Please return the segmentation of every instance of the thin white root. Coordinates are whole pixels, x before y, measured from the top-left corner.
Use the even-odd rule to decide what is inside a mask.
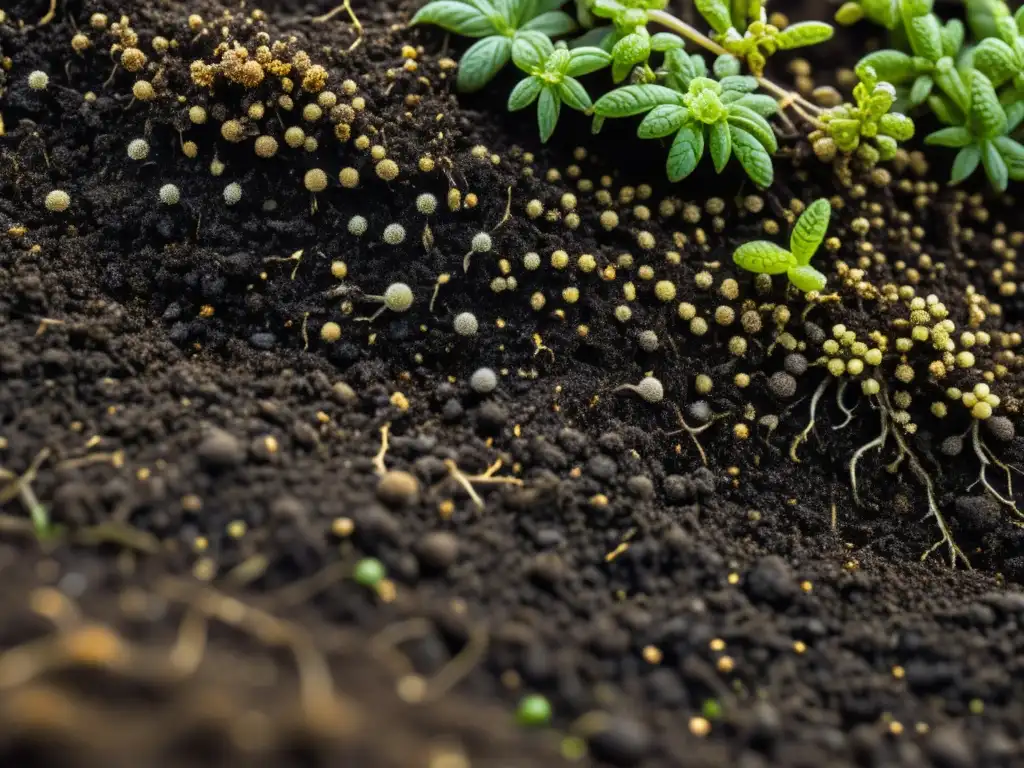
[[[819,402],[830,382],[830,378],[826,376],[815,391],[811,399],[809,422],[805,428],[794,440],[790,448],[789,456],[795,463],[800,463],[800,459],[796,456],[796,451],[800,444],[805,441],[812,430],[816,422],[816,411]]]

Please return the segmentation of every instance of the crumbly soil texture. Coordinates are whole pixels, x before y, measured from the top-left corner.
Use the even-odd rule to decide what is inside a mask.
[[[396,766],[1012,766],[1024,763],[1023,532],[1019,521],[1022,306],[1014,284],[1016,251],[1024,242],[1014,200],[944,187],[950,157],[903,152],[885,171],[838,176],[796,139],[783,140],[773,187],[759,192],[731,170],[666,184],[662,143],[634,139],[635,121],[615,121],[594,137],[586,118],[565,110],[553,141],[539,145],[534,112],[507,114],[508,72],[477,96],[455,97],[456,61],[466,42],[406,25],[418,3],[404,0],[330,7],[279,4],[19,2],[0,10],[0,584],[0,753],[4,764],[27,766],[328,765]],[[829,277],[828,295],[808,297],[735,267],[732,249],[755,237],[785,244],[797,213],[821,195],[834,202],[829,238],[815,262]],[[780,83],[841,84],[834,62],[852,63],[867,32],[848,29],[806,62],[772,62]],[[539,694],[551,707],[543,723],[516,718],[521,702]],[[875,370],[850,364],[870,347],[885,354]],[[983,424],[967,406],[997,403]],[[585,79],[594,94],[607,85],[601,72]],[[779,8],[804,19],[810,3]]]

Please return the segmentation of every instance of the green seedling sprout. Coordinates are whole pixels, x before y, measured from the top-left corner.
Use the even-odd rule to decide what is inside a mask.
[[[789,251],[770,241],[759,240],[746,243],[738,247],[733,255],[734,262],[747,271],[772,275],[785,274],[792,284],[804,293],[823,290],[827,282],[826,276],[810,264],[826,234],[831,215],[831,205],[827,199],[821,198],[809,205],[796,222],[790,240]]]

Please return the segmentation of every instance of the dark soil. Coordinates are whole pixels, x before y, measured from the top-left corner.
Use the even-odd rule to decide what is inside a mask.
[[[943,420],[930,411],[947,386],[971,389],[983,370],[1006,366],[991,386],[1021,434],[1020,306],[1005,246],[1018,247],[1015,203],[941,188],[948,156],[902,158],[888,183],[845,188],[797,142],[790,142],[759,214],[741,199],[754,192],[736,173],[700,173],[675,189],[662,181],[663,147],[631,138],[632,125],[611,125],[592,138],[586,118],[566,113],[549,147],[538,146],[533,114],[506,114],[509,73],[478,97],[455,99],[443,35],[403,27],[417,3],[360,4],[361,38],[343,12],[320,24],[310,18],[326,9],[276,2],[259,15],[206,2],[112,6],[68,0],[43,24],[41,3],[14,2],[0,27],[0,399],[0,565],[0,757],[9,765],[186,765],[537,766],[577,764],[660,766],[1010,766],[1024,764],[1024,592],[1024,535],[1012,511],[984,491],[972,445],[950,458],[937,445],[972,425],[957,402]],[[976,367],[901,384],[887,367],[886,392],[909,394],[916,435],[904,437],[971,569],[951,569],[944,545],[922,560],[939,535],[921,479],[892,443],[859,459],[857,505],[850,484],[850,455],[880,434],[879,417],[858,384],[824,389],[808,439],[789,457],[827,373],[784,357],[770,306],[792,306],[791,334],[813,364],[823,337],[839,322],[861,337],[905,326],[905,304],[861,299],[844,287],[841,301],[808,306],[777,281],[764,293],[731,263],[731,249],[775,223],[784,237],[791,202],[828,195],[844,203],[831,223],[841,247],[818,256],[829,273],[867,257],[870,280],[936,295],[957,327],[987,329],[994,342],[975,348]],[[264,31],[286,61],[304,49],[346,109],[304,122],[301,72],[288,95],[276,76],[251,89],[219,79],[211,90],[191,81],[192,61],[212,62],[221,35],[254,49]],[[110,31],[89,26],[93,13],[128,17],[148,65],[126,73]],[[554,712],[549,729],[517,726],[515,706],[527,692],[546,695]],[[254,100],[268,104],[238,144],[221,138],[220,123],[247,115]],[[416,296],[410,311],[376,313],[386,287],[402,281]],[[373,589],[354,583],[352,570],[363,557],[379,558],[389,577]],[[864,43],[847,32],[811,62],[823,68]],[[654,371],[666,400],[650,405],[626,389]],[[1023,441],[987,439],[999,463],[1021,462]],[[369,145],[379,145],[399,166],[396,180],[379,179]],[[782,401],[768,378],[784,368],[796,374],[797,394]],[[474,393],[468,379],[483,366],[499,375],[494,394]],[[318,144],[310,150],[286,146],[283,127],[300,125]],[[711,328],[698,336],[676,310],[689,301]],[[252,139],[261,132],[278,137],[276,156],[256,158]],[[453,318],[469,310],[479,321],[475,336],[457,336]],[[323,168],[330,185],[315,195],[302,186],[309,169]],[[48,211],[43,201],[54,188],[71,195],[67,211]],[[462,263],[477,232],[489,232],[494,246]],[[145,162],[129,160],[125,147],[138,137],[150,143]],[[1005,472],[993,464],[985,477],[1011,501]],[[132,84],[148,77],[155,100],[133,100]],[[429,191],[439,203],[432,216],[417,211],[417,197]],[[653,296],[659,279],[677,286],[671,304]],[[358,189],[338,184],[341,167],[359,171]],[[407,230],[401,245],[381,241],[391,223]],[[160,204],[163,184],[180,188],[178,205]],[[37,68],[51,77],[43,92],[26,85]],[[238,182],[243,199],[227,207],[223,188]],[[720,304],[736,315],[728,328],[713,319]],[[361,239],[347,229],[356,214],[369,224]],[[640,332],[657,333],[658,349],[643,351]],[[556,249],[570,255],[567,269],[550,266]],[[196,104],[208,111],[204,125],[187,117]],[[525,253],[539,253],[540,269],[524,269]],[[546,214],[530,219],[529,200],[542,201]],[[740,357],[727,348],[734,336],[748,344]],[[154,36],[179,43],[160,56]],[[37,536],[31,511],[50,524]],[[78,30],[91,46],[71,50]],[[352,126],[340,142],[333,123]],[[629,323],[613,315],[628,302]]]

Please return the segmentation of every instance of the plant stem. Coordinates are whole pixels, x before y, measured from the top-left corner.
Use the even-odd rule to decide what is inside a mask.
[[[719,55],[729,54],[727,50],[687,23],[664,11],[656,10],[648,10],[649,19],[693,42],[712,53]],[[790,107],[804,120],[817,129],[821,129],[822,125],[814,115],[820,114],[821,110],[796,93],[787,90],[762,76],[756,77],[760,86],[777,98],[783,108]]]
[[[722,55],[728,53],[725,49],[687,23],[664,11],[656,10],[648,10],[649,19],[671,30],[688,39],[716,55]]]

